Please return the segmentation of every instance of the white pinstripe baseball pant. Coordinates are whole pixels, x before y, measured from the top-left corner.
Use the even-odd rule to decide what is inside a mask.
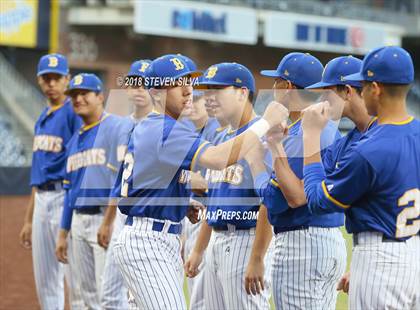
[[[270,278],[271,270],[272,246],[268,250],[265,259],[265,288],[262,294],[254,296],[246,294],[245,287],[245,274],[255,237],[255,228],[248,230],[243,230],[216,232],[212,231],[212,238],[207,249],[206,256],[206,264],[204,269],[205,293],[205,309],[209,310],[236,309],[270,309],[269,300],[271,293],[271,283]]]
[[[129,309],[128,300],[128,292],[125,286],[121,272],[114,258],[114,253],[113,248],[125,224],[126,216],[124,215],[117,209],[113,227],[112,237],[109,245],[107,251],[102,284],[102,294],[101,305],[103,309],[111,310],[122,309]]]
[[[79,214],[74,211],[72,222],[72,242],[74,251],[75,271],[80,281],[80,287],[82,299],[88,308],[93,310],[100,309],[100,305],[102,278],[105,260],[106,252],[97,242],[97,233],[103,218],[103,213],[94,215],[86,214]]]
[[[382,309],[393,309],[416,310],[420,309],[420,239],[419,235],[412,237],[405,242],[382,242],[382,233],[366,232],[357,234],[358,244],[354,246],[350,272],[349,305],[349,309],[361,309],[365,310]]]
[[[64,202],[65,190],[49,191],[38,190],[35,194],[34,209],[32,228],[32,248],[33,266],[37,295],[41,308],[50,310],[59,309],[64,309],[64,274],[70,290],[70,302],[72,309],[80,309],[84,306],[80,293],[80,288],[74,274],[74,263],[72,247],[70,243],[68,248],[69,264],[65,265],[59,263],[55,255],[56,242],[58,234]]]
[[[272,279],[273,283],[273,293],[276,309],[315,309],[320,310],[335,309],[336,305],[337,292],[336,288],[339,280],[345,271],[346,265],[346,252],[345,241],[339,228],[329,228],[309,227],[308,229],[291,231],[279,233],[275,235],[275,244]]]
[[[114,254],[118,265],[129,290],[134,296],[137,305],[142,309],[149,309],[153,310],[164,309],[186,309],[186,303],[183,291],[183,268],[181,256],[181,244],[179,235],[162,232],[152,231],[154,219],[134,217],[132,226],[125,225],[114,247]]]

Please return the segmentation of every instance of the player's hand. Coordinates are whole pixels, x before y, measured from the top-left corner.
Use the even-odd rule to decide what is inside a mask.
[[[184,265],[184,269],[187,277],[192,278],[196,276],[199,272],[199,267],[201,263],[203,258],[203,254],[193,250]]]
[[[192,224],[195,224],[199,222],[200,221],[199,214],[200,216],[200,212],[204,212],[205,208],[205,206],[196,200],[190,199],[190,204],[187,211],[187,217]]]
[[[289,113],[288,109],[285,106],[278,102],[274,101],[272,101],[267,107],[264,113],[263,118],[264,119],[269,123],[271,129],[272,128],[276,126],[281,126],[285,127],[286,126]]]
[[[25,249],[31,249],[32,243],[32,224],[30,223],[25,223],[22,228],[19,235],[20,243]]]
[[[247,269],[245,275],[245,289],[248,295],[256,295],[261,293],[264,289],[264,264],[263,260],[251,260],[248,264]]]
[[[67,236],[67,232],[60,230],[59,235],[57,240],[55,253],[57,258],[59,262],[67,264],[68,262],[68,257],[67,253],[68,245]]]
[[[348,293],[349,289],[350,279],[350,272],[346,272],[342,277],[339,282],[337,288],[338,291],[342,290],[344,293]]]
[[[99,245],[105,249],[107,249],[111,240],[112,232],[113,225],[110,225],[102,223],[98,230],[97,235],[97,241]]]
[[[203,178],[199,172],[191,172],[193,171],[190,172],[191,178],[191,182],[190,180],[192,192],[199,196],[204,196],[206,192],[208,189],[208,185],[207,181]]]
[[[330,117],[330,104],[326,101],[325,101],[312,105],[305,109],[301,112],[302,116],[302,131],[307,132],[320,133],[327,123]]]

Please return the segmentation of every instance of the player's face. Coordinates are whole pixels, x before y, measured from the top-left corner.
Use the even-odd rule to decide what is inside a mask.
[[[90,117],[98,113],[103,113],[103,101],[104,99],[102,94],[87,90],[73,90],[70,95],[72,101],[73,107],[75,113],[82,117]]]
[[[331,108],[330,113],[331,111],[331,118],[334,120],[339,120],[343,116],[349,115],[349,102],[346,95],[346,89],[339,89],[335,86],[324,87],[324,91],[320,99],[323,101],[327,100],[330,104]]]
[[[189,111],[188,117],[193,121],[199,120],[204,118],[208,115],[206,109],[205,105],[206,99],[204,96],[202,96],[198,98],[193,100],[193,102],[192,106]]]
[[[287,98],[287,91],[290,87],[290,83],[289,82],[285,80],[280,78],[276,78],[275,80],[272,88],[274,92],[274,97],[275,101],[280,102],[284,104],[286,104]]]
[[[38,77],[38,83],[42,91],[47,98],[51,100],[56,100],[63,96],[64,92],[66,89],[69,82],[69,77],[54,73],[48,73],[42,75]]]
[[[214,116],[217,118],[228,119],[232,118],[237,113],[242,113],[242,107],[239,107],[237,104],[238,89],[237,89],[232,86],[213,86],[207,91],[209,96],[215,100],[212,103],[212,107],[214,112]]]
[[[169,87],[165,89],[166,91],[166,104],[165,109],[168,114],[173,117],[177,119],[181,114],[185,108],[191,108],[192,103],[192,99],[193,89],[191,85],[183,85],[181,86]]]
[[[127,89],[129,99],[132,104],[138,107],[145,107],[151,104],[151,98],[149,93],[143,86],[137,87],[132,86]]]
[[[369,115],[376,116],[377,114],[378,97],[378,93],[379,89],[377,83],[363,82],[362,92],[362,96],[367,110]]]

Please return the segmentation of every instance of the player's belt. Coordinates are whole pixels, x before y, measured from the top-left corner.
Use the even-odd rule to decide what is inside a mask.
[[[301,226],[284,227],[274,227],[274,233],[276,234],[284,232],[293,231],[301,230],[305,230],[309,229],[309,226],[307,225],[299,225]]]
[[[100,214],[102,212],[102,208],[99,206],[95,206],[93,207],[85,208],[75,209],[75,212],[79,214],[84,214],[93,215]]]
[[[226,225],[212,226],[213,230],[218,232],[219,231],[228,231],[245,230],[249,230],[256,227],[238,227],[234,225],[228,224]]]
[[[63,188],[61,179],[60,181],[49,181],[40,185],[37,186],[38,189],[44,191],[57,191],[62,189]]]
[[[387,243],[388,242],[405,242],[405,240],[401,240],[393,238],[388,237],[385,235],[381,233],[377,232],[363,232],[361,233],[354,233],[352,239],[353,237],[353,245],[357,245],[373,243],[378,242],[383,242]]]
[[[151,220],[152,222],[151,230],[158,232],[161,232],[167,229],[167,232],[171,234],[180,234],[182,230],[182,224],[170,224],[168,228],[165,228],[165,222],[149,219],[146,220]],[[126,220],[125,224],[129,226],[133,226],[134,221],[132,216],[128,216]]]

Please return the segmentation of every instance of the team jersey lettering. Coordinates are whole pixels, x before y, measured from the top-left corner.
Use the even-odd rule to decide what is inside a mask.
[[[205,179],[212,183],[223,183],[221,182],[229,183],[235,185],[239,185],[242,183],[243,179],[243,175],[244,169],[242,165],[238,164],[234,164],[222,170],[215,170],[207,169]]]
[[[96,165],[104,165],[106,162],[106,150],[101,148],[95,148],[84,151],[76,153],[70,156],[67,161],[67,172],[75,171],[81,168]]]
[[[57,153],[62,151],[62,149],[63,140],[61,137],[48,135],[38,135],[34,137],[33,152],[40,151],[52,152]]]

